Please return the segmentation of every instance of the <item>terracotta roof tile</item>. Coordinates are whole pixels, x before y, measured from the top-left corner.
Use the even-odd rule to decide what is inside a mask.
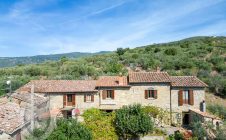
[[[0,130],[6,133],[10,134],[14,132],[17,128],[25,124],[26,123],[24,118],[25,116],[25,109],[23,108],[21,108],[15,103],[8,102],[8,103],[0,105]]]
[[[170,78],[172,82],[173,83],[171,83],[173,87],[207,87],[208,85],[203,82],[196,77],[194,76],[171,76]]]
[[[97,81],[97,85],[95,86],[100,87],[129,87],[128,83],[127,78],[126,76],[101,76]]]
[[[21,100],[28,103],[31,103],[31,94],[29,93],[22,93],[24,94],[17,93],[13,93],[11,96],[14,98]],[[48,101],[48,99],[37,94],[34,94],[34,98],[33,96],[34,100],[34,104],[37,106],[42,104]]]
[[[129,83],[153,83],[158,82],[156,83],[163,82],[171,82],[169,77],[170,77],[167,72],[130,72],[129,75]]]
[[[210,114],[207,112],[203,112],[197,109],[190,109],[190,111],[192,111],[204,117],[215,119],[222,120],[220,118],[214,115]]]
[[[31,88],[31,85],[34,84],[34,89],[36,93],[55,93],[72,92],[96,92],[95,88],[96,84],[96,81],[94,80],[32,80],[27,84],[17,90],[17,92],[30,92]]]

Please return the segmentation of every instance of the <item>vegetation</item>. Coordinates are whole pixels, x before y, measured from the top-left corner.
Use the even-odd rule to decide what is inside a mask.
[[[85,126],[92,131],[93,139],[98,140],[117,140],[118,138],[115,128],[113,124],[114,118],[115,118],[115,114],[113,113],[108,113],[101,111],[98,109],[92,108],[94,109],[89,109],[85,111],[83,115],[84,119],[84,126]]]
[[[46,61],[56,61],[60,60],[61,57],[67,57],[72,59],[73,58],[78,58],[82,57],[95,55],[108,53],[110,52],[106,52],[102,51],[104,52],[90,53],[86,53],[76,52],[60,54],[44,55],[33,56],[27,57],[0,57],[0,68],[3,67],[10,67],[18,65],[19,66],[24,66],[26,64],[31,64],[42,63]]]
[[[146,114],[147,114],[152,118],[155,120],[157,119],[159,123],[163,123],[169,125],[170,125],[170,113],[166,110],[163,109],[159,107],[153,106],[144,106],[146,107],[142,107],[142,108],[145,113]]]
[[[90,131],[76,120],[77,119],[61,119],[57,120],[57,125],[55,129],[53,131],[48,137],[47,140],[80,140],[90,140],[92,139],[92,135]]]
[[[18,65],[14,67],[0,69],[0,94],[4,94],[8,91],[4,81],[8,80],[10,76],[12,80],[13,90],[17,89],[20,86],[32,79],[85,79],[89,78],[94,79],[101,75],[116,75],[120,74],[127,75],[127,69],[132,69],[141,68],[147,71],[153,71],[158,67],[172,75],[195,75],[208,84],[210,92],[225,98],[226,96],[226,37],[194,37],[179,41],[161,44],[157,44],[149,45],[132,49],[125,48],[127,49],[120,48],[115,52],[104,54],[84,57],[76,59],[70,59],[64,57],[58,61],[49,61],[38,64],[22,65]]]
[[[144,135],[147,134],[153,130],[153,122],[152,122],[150,117],[143,111],[141,105],[138,104],[136,105],[137,104],[133,105],[125,106],[120,109],[116,111],[115,122],[115,126],[118,133],[118,134],[124,138],[128,138],[139,137],[140,135]]]
[[[219,116],[220,118],[226,121],[226,108],[220,105],[216,104],[211,104],[207,106],[208,111],[215,115]]]

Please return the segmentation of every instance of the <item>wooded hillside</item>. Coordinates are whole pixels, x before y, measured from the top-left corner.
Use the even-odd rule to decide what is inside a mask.
[[[50,61],[38,64],[25,65],[8,68],[4,68],[0,69],[0,89],[7,89],[5,82],[11,76],[13,89],[15,89],[32,79],[81,79],[85,79],[89,78],[94,79],[99,75],[116,75],[121,73],[125,75],[128,73],[128,69],[133,70],[139,69],[149,71],[155,71],[158,66],[161,70],[169,72],[172,75],[193,75],[197,76],[209,85],[209,91],[223,97],[226,97],[226,37],[192,37],[184,40],[161,44],[156,44],[139,47],[132,49],[127,48],[125,49],[120,48],[115,52],[76,59],[69,59],[64,57],[59,61]],[[0,90],[1,94],[4,94],[8,90]]]

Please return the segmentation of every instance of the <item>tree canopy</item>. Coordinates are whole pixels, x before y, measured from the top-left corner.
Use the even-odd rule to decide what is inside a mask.
[[[142,109],[141,105],[140,104],[137,104],[133,105],[125,106],[120,109],[116,111],[115,122],[115,126],[117,131],[119,135],[125,138],[136,137],[147,134],[153,130],[153,123],[151,119]]]

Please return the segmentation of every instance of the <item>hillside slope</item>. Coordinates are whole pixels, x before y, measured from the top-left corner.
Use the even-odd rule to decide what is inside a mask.
[[[61,57],[65,56],[69,58],[78,58],[82,57],[95,55],[108,53],[110,52],[108,52],[102,51],[104,52],[90,53],[75,52],[69,53],[58,54],[46,55],[29,56],[27,57],[0,57],[0,68],[3,67],[10,67],[18,65],[28,64],[32,64],[41,63],[47,61],[55,61],[60,60]]]
[[[78,59],[55,61],[50,61],[42,63],[22,66],[18,66],[10,68],[4,68],[0,69],[0,89],[4,89],[8,87],[4,84],[10,75],[13,82],[13,89],[15,89],[32,79],[88,79],[95,79],[99,75],[117,75],[121,73],[125,75],[128,73],[128,70],[136,70],[155,71],[157,67],[158,67],[172,75],[192,75],[197,76],[209,85],[209,91],[222,97],[226,97],[226,37],[194,37],[168,43],[156,44],[139,47],[132,49],[127,48],[125,49],[119,49],[115,52],[92,56],[83,57]],[[7,92],[7,90],[0,90],[0,94]]]

